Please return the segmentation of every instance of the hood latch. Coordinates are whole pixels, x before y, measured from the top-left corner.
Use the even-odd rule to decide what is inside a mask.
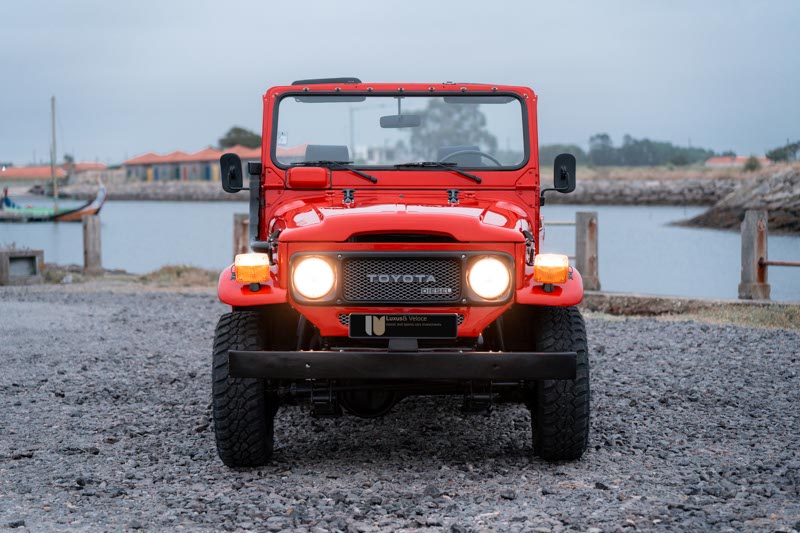
[[[342,203],[345,205],[349,205],[354,203],[354,196],[355,190],[353,189],[343,189],[343,199]]]
[[[447,191],[448,199],[448,203],[452,205],[458,204],[459,202],[459,190],[455,189],[448,189]]]

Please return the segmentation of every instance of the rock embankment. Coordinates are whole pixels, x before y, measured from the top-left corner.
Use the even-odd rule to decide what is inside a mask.
[[[789,166],[783,166],[752,180],[746,182],[718,202],[706,212],[683,223],[684,225],[728,229],[738,229],[746,211],[751,209],[764,210],[768,212],[769,233],[800,233],[800,164]]]
[[[570,194],[547,193],[546,202],[554,204],[631,205],[712,205],[738,188],[745,181],[738,178],[724,178],[712,179],[700,177],[679,179],[658,179],[626,180],[610,178],[600,178],[588,180],[578,180],[576,190]]]
[[[219,182],[195,182],[165,181],[163,182],[126,182],[106,185],[109,200],[160,201],[242,201],[246,202],[248,198],[246,191],[233,194],[224,192]],[[79,183],[62,187],[60,193],[64,197],[86,200],[94,198],[97,193],[97,185],[90,183]]]
[[[732,192],[744,181],[740,178],[729,177],[713,179],[706,177],[690,177],[674,179],[646,179],[638,180],[609,178],[579,179],[576,191],[570,194],[548,193],[547,203],[609,205],[712,205]],[[228,194],[223,191],[219,183],[213,182],[129,182],[107,185],[109,200],[176,201],[247,201],[247,193]],[[81,199],[92,199],[96,194],[97,186],[93,184],[76,184],[62,187],[61,194],[66,197]]]

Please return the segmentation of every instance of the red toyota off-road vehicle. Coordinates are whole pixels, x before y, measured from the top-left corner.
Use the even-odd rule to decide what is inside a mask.
[[[575,158],[567,153],[556,158],[554,187],[541,188],[538,153],[536,96],[530,88],[462,83],[365,83],[353,78],[302,81],[270,89],[264,94],[262,161],[244,167],[235,153],[221,156],[222,186],[228,193],[249,189],[251,253],[238,255],[219,277],[218,298],[232,309],[218,320],[213,352],[213,415],[218,454],[228,466],[254,466],[266,464],[273,450],[274,416],[280,406],[309,402],[313,416],[337,416],[344,411],[360,417],[381,417],[407,395],[463,395],[465,411],[483,411],[499,396],[526,403],[532,415],[533,454],[548,460],[577,459],[586,451],[589,427],[589,369],[584,322],[576,306],[583,298],[582,278],[563,255],[539,254],[540,210],[546,191],[571,192],[575,187]]]

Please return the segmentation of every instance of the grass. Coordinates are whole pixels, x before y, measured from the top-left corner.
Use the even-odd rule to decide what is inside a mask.
[[[580,166],[577,170],[578,180],[584,179],[588,180],[597,179],[640,180],[670,180],[691,178],[718,179],[728,178],[735,179],[744,179],[773,173],[786,165],[782,164],[773,164],[752,172],[746,172],[738,168],[711,168],[700,165],[682,166],[650,166],[630,167],[610,166],[606,167],[590,166]]]
[[[730,306],[706,308],[682,316],[715,324],[734,324],[754,327],[776,329],[786,329],[800,331],[800,306],[787,306],[777,305],[775,306],[750,306],[744,307]]]
[[[147,283],[152,283],[163,286],[212,286],[216,284],[219,277],[219,272],[186,265],[168,265],[149,273],[138,277],[139,281]]]
[[[72,283],[76,283],[84,281],[84,277],[81,268],[75,265],[60,265],[48,263],[45,263],[41,272],[45,283],[50,284]]]

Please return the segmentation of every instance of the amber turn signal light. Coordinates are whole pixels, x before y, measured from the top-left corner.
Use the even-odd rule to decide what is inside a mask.
[[[269,281],[270,271],[269,259],[267,254],[261,253],[248,253],[246,254],[240,254],[236,255],[234,264],[235,270],[236,281],[243,284],[262,283]]]
[[[568,280],[570,266],[568,256],[559,254],[540,254],[535,256],[534,263],[534,281],[546,284],[559,284],[564,283]]]

